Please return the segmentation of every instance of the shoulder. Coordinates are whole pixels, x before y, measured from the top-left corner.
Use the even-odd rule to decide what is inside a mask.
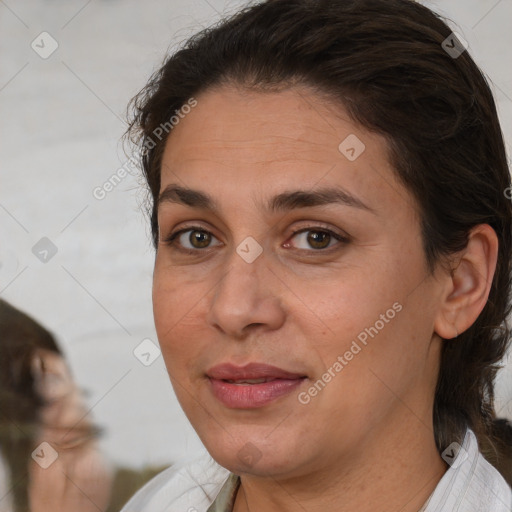
[[[490,510],[497,512],[512,512],[512,490],[498,470],[485,459],[483,455],[479,453],[468,489],[467,499],[468,503],[479,503],[478,499]],[[474,441],[477,445],[476,437]]]
[[[213,501],[229,475],[229,471],[216,463],[208,454],[199,458],[168,468],[157,475],[139,490],[127,503],[120,512],[204,512]]]
[[[460,512],[479,512],[483,511],[502,512],[512,512],[512,490],[500,473],[484,457],[479,451],[478,442],[472,430],[468,429],[465,436],[462,447],[455,442],[443,452],[443,458],[448,461],[450,456],[455,453],[453,460],[449,462],[451,466],[440,481],[429,501],[425,512],[446,512],[456,510]]]

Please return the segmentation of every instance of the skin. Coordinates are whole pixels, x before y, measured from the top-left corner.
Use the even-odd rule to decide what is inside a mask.
[[[496,259],[497,239],[491,228],[479,225],[471,235],[467,251],[454,257],[451,272],[441,266],[430,276],[425,263],[416,203],[397,179],[388,158],[386,139],[355,124],[341,106],[333,106],[307,89],[297,87],[274,93],[251,92],[226,85],[197,96],[198,105],[174,128],[167,141],[162,165],[161,192],[171,183],[209,193],[220,204],[217,212],[163,200],[158,207],[160,239],[155,262],[153,289],[154,319],[165,362],[180,404],[214,460],[242,478],[234,510],[296,511],[419,511],[447,469],[434,444],[432,412],[442,338],[451,339],[471,325],[485,305]],[[212,395],[205,371],[225,361],[241,366],[249,362],[264,362],[308,377],[298,390],[258,409],[230,409]],[[372,211],[341,204],[324,205],[274,213],[264,210],[267,199],[281,192],[300,189],[310,191],[326,186],[340,186],[369,206]],[[307,405],[299,402],[297,394],[308,390],[350,347],[353,340],[397,302],[403,307]],[[197,225],[212,236],[206,247],[190,239],[191,231],[181,235],[174,246],[164,240],[174,232]],[[351,133],[366,145],[357,160],[349,161],[337,147]],[[235,250],[250,235],[264,250],[259,257],[249,264]],[[348,237],[347,243],[328,238],[319,250],[307,236],[326,229]],[[195,254],[179,252],[179,242]],[[252,460],[240,458],[251,449]],[[307,227],[310,232],[292,234]]]

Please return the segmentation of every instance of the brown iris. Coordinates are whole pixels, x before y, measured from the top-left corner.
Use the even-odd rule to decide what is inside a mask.
[[[318,231],[310,231],[307,237],[307,241],[313,248],[320,249],[324,248],[328,246],[330,241],[330,234],[326,232]],[[324,242],[327,241],[327,243]]]
[[[191,232],[189,238],[191,245],[197,248],[204,248],[208,246],[211,241],[211,235],[203,231],[195,230]],[[193,244],[197,241],[197,245]]]

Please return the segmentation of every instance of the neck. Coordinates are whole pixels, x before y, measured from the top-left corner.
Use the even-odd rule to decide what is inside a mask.
[[[358,453],[336,458],[336,463],[321,470],[288,478],[271,477],[265,478],[248,475],[241,475],[241,483],[232,512],[252,512],[262,510],[269,512],[295,512],[299,509],[316,512],[332,509],[342,512],[418,512],[432,493],[448,467],[441,458],[436,447],[432,430],[416,419],[414,427],[397,429],[395,425],[390,425],[391,429],[379,428],[379,435],[365,442],[364,451],[358,445]],[[361,456],[361,451],[369,455]]]

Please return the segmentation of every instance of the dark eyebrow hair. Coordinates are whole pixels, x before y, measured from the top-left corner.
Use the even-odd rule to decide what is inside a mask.
[[[375,214],[376,212],[359,199],[342,188],[336,187],[328,187],[310,191],[298,190],[280,193],[270,199],[266,205],[266,209],[271,212],[286,211],[301,208],[319,206],[331,204],[341,204],[366,210]],[[170,184],[160,193],[157,206],[166,202],[181,204],[194,208],[205,209],[215,212],[219,211],[218,203],[208,194],[200,191],[180,186],[174,184]]]

